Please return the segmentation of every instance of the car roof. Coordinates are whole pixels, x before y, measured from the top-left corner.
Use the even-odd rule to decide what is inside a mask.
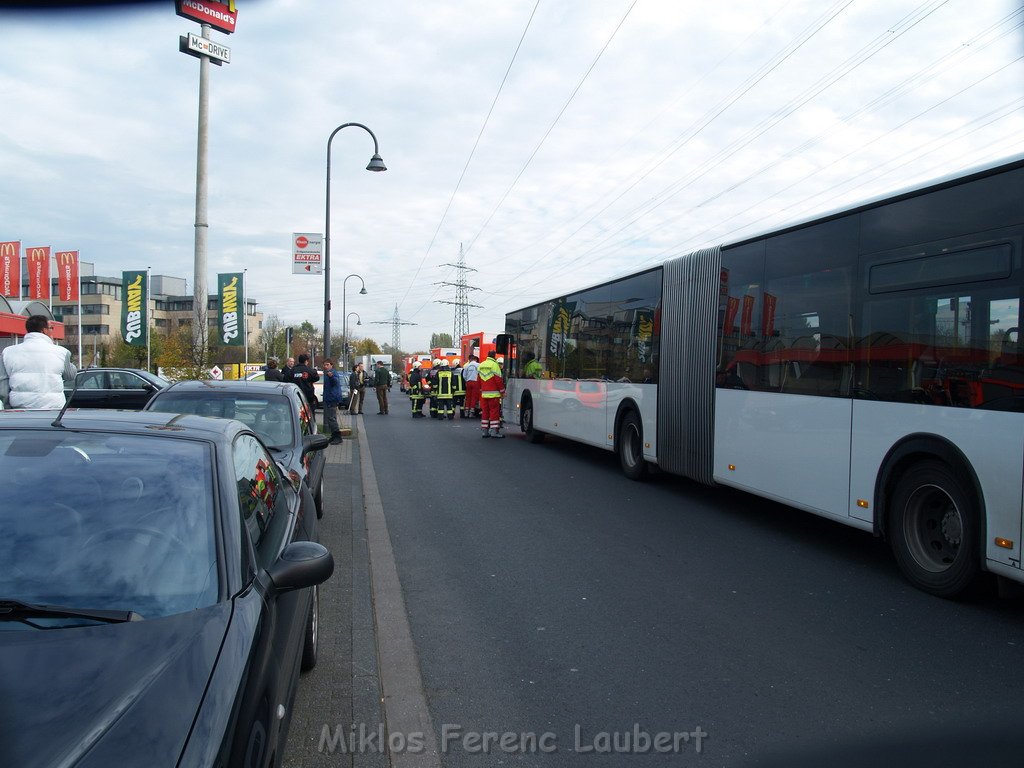
[[[0,410],[0,429],[51,429],[91,430],[130,434],[148,435],[172,433],[176,436],[203,439],[211,441],[231,440],[237,433],[250,430],[243,424],[234,420],[152,411],[130,411],[68,408],[60,421],[60,426],[52,426],[60,410]]]
[[[178,382],[163,390],[160,394],[165,395],[183,392],[192,393],[204,393],[212,395],[221,394],[288,394],[294,391],[300,391],[296,385],[289,382],[234,380],[221,381],[209,380],[188,380]]]

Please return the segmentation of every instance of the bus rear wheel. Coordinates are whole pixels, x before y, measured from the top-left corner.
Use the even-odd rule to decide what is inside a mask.
[[[520,415],[520,423],[521,429],[525,435],[528,442],[536,444],[541,443],[544,439],[544,433],[534,428],[534,412],[532,404],[532,399],[528,396],[523,399],[521,404]]]
[[[892,496],[892,510],[888,528],[891,546],[900,569],[913,584],[922,590],[941,597],[954,597],[963,593],[978,579],[980,572],[978,549],[978,509],[972,493],[961,478],[947,466],[939,462],[923,462],[913,467],[900,479]]]
[[[643,457],[643,443],[642,426],[639,418],[635,411],[630,411],[623,416],[620,424],[617,442],[618,452],[621,468],[626,477],[633,480],[640,480],[646,475],[647,465]]]

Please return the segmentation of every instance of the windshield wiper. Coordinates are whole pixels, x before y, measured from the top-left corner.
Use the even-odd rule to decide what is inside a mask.
[[[119,623],[144,620],[141,615],[133,611],[126,611],[95,609],[85,609],[63,606],[26,603],[18,600],[2,599],[0,603],[0,621],[11,620],[22,620],[30,618],[81,618],[110,623]]]

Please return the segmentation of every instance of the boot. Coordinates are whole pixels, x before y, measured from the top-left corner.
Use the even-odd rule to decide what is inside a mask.
[[[489,430],[485,429],[484,429],[482,433],[482,438],[487,438],[491,437]]]
[[[343,441],[342,435],[338,432],[334,432],[331,436],[330,443],[334,445],[341,444]]]
[[[504,436],[497,427],[490,429],[490,437],[502,439]]]

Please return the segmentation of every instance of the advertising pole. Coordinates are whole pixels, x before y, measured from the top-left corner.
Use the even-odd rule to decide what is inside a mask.
[[[243,269],[242,286],[242,318],[245,352],[245,358],[246,374],[248,371],[249,358],[248,339],[248,324],[247,309],[246,305],[247,301],[246,282],[247,269]]]
[[[147,356],[147,372],[151,372],[151,324],[152,312],[150,311],[149,304],[151,300],[151,268],[147,266],[146,275],[146,323],[147,327],[146,332]]]
[[[193,330],[193,352],[195,365],[207,366],[206,354],[208,329],[207,322],[207,305],[208,301],[206,272],[207,268],[208,204],[207,190],[208,120],[209,99],[208,88],[210,62],[208,57],[201,56],[200,64],[196,190],[195,229]],[[204,39],[210,40],[211,26],[204,23],[201,27],[201,34]]]

